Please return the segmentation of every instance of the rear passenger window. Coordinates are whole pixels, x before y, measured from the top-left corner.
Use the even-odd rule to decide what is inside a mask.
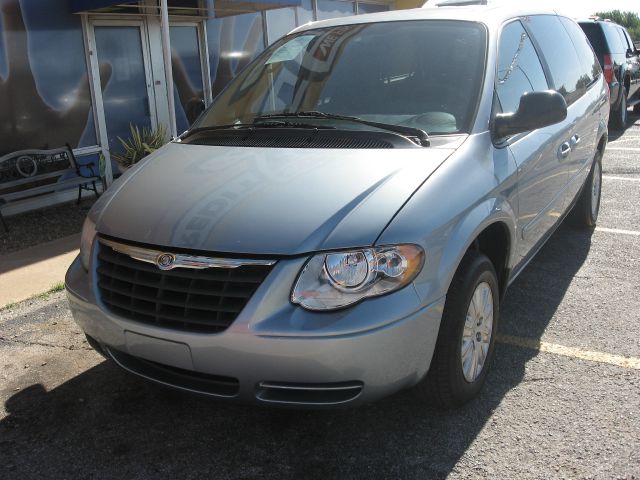
[[[520,98],[524,92],[548,90],[548,86],[542,66],[533,46],[531,40],[519,21],[515,21],[505,26],[502,31],[499,43],[497,80],[496,85],[496,92],[503,112],[514,112],[518,109]]]
[[[564,17],[559,18],[570,36],[581,64],[581,83],[580,87],[591,85],[595,79],[599,77],[601,72],[601,68],[597,59],[590,45],[581,28],[573,21]]]
[[[623,42],[618,32],[618,28],[614,25],[603,22],[602,27],[609,46],[610,53],[625,53],[627,49],[626,42],[627,41]]]
[[[549,67],[555,90],[562,94],[569,105],[579,98],[586,91],[585,74],[570,37],[557,16],[544,15],[526,17],[528,26],[531,30],[533,35],[540,46],[541,52]]]
[[[630,49],[631,47],[623,29],[621,28],[617,28],[618,32],[621,38],[621,41],[624,47],[625,47],[625,51]]]
[[[623,29],[623,33],[625,36],[629,47],[632,52],[635,51],[635,45],[628,32],[626,29]]]

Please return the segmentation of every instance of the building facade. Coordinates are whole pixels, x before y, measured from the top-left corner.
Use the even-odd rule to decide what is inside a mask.
[[[160,0],[145,0],[126,3],[102,0],[0,0],[0,157],[17,150],[54,148],[69,143],[78,157],[104,155],[106,159],[121,148],[118,138],[128,138],[130,125],[155,128],[160,124],[169,132],[174,130],[170,114],[161,29]],[[297,26],[314,20],[419,6],[424,2],[411,0],[262,0],[258,2],[229,0],[168,0],[171,69],[175,110],[175,132],[183,132],[238,71],[271,43]]]

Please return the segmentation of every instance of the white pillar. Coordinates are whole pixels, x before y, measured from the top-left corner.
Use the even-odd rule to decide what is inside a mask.
[[[161,10],[161,31],[166,82],[169,112],[170,133],[172,137],[177,137],[176,124],[176,119],[174,97],[173,75],[172,72],[171,53],[169,27],[168,9],[167,0],[160,0]]]

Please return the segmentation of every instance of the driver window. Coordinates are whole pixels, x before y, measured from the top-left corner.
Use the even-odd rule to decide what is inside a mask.
[[[498,56],[498,65],[496,83],[496,93],[500,105],[494,106],[494,110],[510,113],[518,109],[520,97],[526,92],[547,90],[549,87],[540,61],[528,35],[518,20],[505,26],[502,31],[499,43]]]

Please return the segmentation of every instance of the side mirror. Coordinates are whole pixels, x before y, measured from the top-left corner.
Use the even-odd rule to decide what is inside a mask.
[[[524,132],[548,126],[563,121],[567,115],[567,105],[565,99],[560,93],[550,90],[545,91],[529,92],[523,94],[520,99],[518,110],[513,113],[505,113],[497,114],[494,120],[494,126],[493,130],[496,138],[502,138]]]
[[[638,51],[636,49],[632,50],[633,49],[629,48],[626,53],[626,57],[629,58],[636,56]]]

